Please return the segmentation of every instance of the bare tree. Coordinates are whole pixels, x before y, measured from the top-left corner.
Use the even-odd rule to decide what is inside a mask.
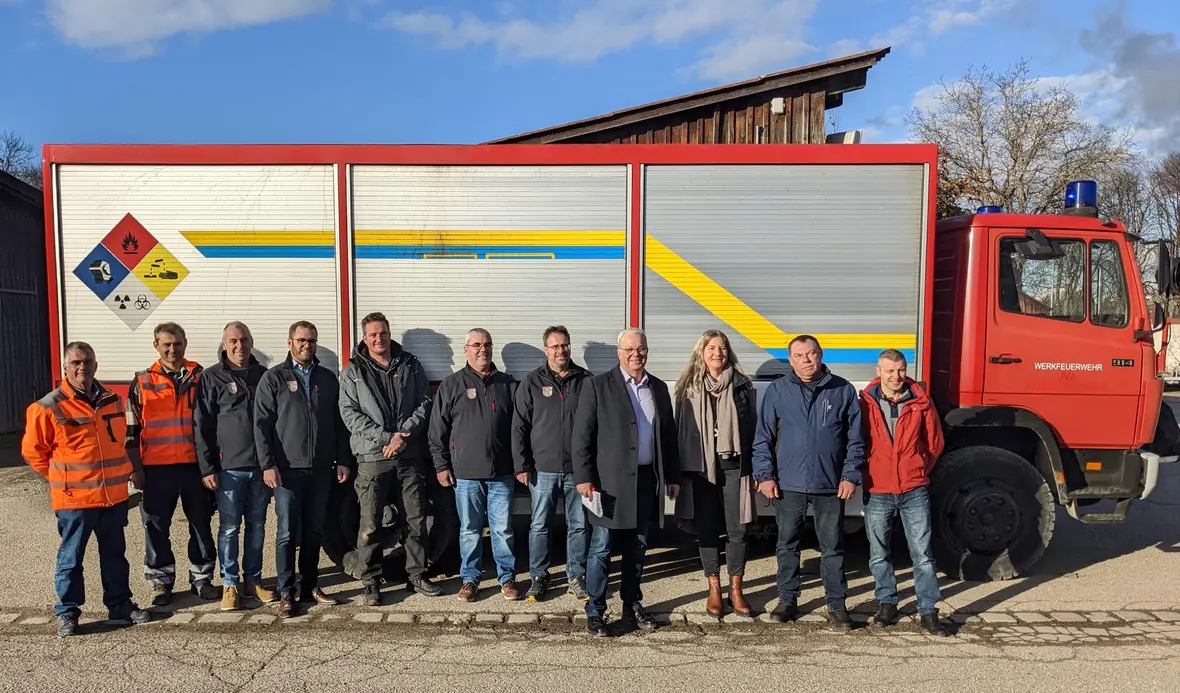
[[[7,130],[0,134],[0,170],[8,173],[38,188],[42,187],[42,174],[35,148],[23,138],[13,131]]]
[[[1151,196],[1160,227],[1164,230],[1164,235],[1180,243],[1180,153],[1174,152],[1165,157],[1150,173],[1151,187]]]
[[[1028,61],[1022,60],[1004,73],[970,68],[960,80],[942,83],[932,106],[915,108],[906,119],[912,140],[939,144],[939,214],[960,213],[980,205],[1002,205],[1008,212],[1043,213],[1062,207],[1065,184],[1074,179],[1106,177],[1130,160],[1132,140],[1129,131],[1089,122],[1079,114],[1077,98],[1065,87],[1030,77]]]

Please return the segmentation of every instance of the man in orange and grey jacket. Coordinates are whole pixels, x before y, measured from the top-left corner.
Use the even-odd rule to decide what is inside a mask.
[[[171,602],[176,568],[171,539],[171,522],[179,499],[189,526],[188,557],[192,593],[205,600],[219,599],[221,593],[211,583],[216,562],[216,548],[211,531],[211,521],[215,506],[213,493],[204,485],[198,463],[194,434],[194,410],[203,369],[200,364],[185,359],[187,341],[183,327],[174,323],[163,323],[155,327],[153,345],[160,357],[151,367],[138,373],[129,390],[126,408],[127,437],[126,446],[129,458],[144,467],[143,499],[140,506],[141,518],[145,527],[145,578],[153,584],[153,606],[165,606]]]
[[[59,387],[28,407],[21,452],[26,462],[49,483],[51,504],[57,519],[60,541],[54,582],[58,599],[54,610],[58,620],[58,634],[63,637],[75,634],[84,598],[83,559],[91,532],[97,536],[103,599],[110,619],[146,623],[151,615],[133,604],[125,548],[125,528],[128,517],[128,481],[142,482],[142,470],[127,457],[123,445],[125,433],[124,414],[120,397],[95,380],[97,362],[93,347],[83,342],[71,342],[64,352],[64,378]]]
[[[869,495],[865,510],[865,523],[870,545],[869,567],[875,581],[878,607],[874,620],[881,626],[891,625],[897,618],[898,597],[893,566],[890,557],[893,519],[899,515],[912,559],[916,595],[921,627],[933,635],[944,636],[948,633],[939,620],[937,605],[940,595],[931,548],[931,514],[928,490],[930,472],[945,446],[938,414],[930,398],[918,384],[906,375],[907,364],[904,354],[889,348],[880,354],[876,369],[877,377],[860,394],[867,445],[864,487]]]

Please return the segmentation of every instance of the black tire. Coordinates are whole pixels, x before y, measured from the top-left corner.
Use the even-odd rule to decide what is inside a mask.
[[[997,447],[977,446],[952,451],[941,458],[934,467],[930,488],[933,529],[933,552],[937,567],[949,577],[972,581],[1008,580],[1027,573],[1043,554],[1053,534],[1055,519],[1054,501],[1046,481],[1030,463],[1015,453]]]

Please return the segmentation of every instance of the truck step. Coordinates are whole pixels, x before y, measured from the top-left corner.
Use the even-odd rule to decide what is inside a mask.
[[[1084,523],[1093,524],[1106,524],[1124,522],[1133,498],[1124,498],[1117,501],[1113,512],[1107,513],[1088,513],[1084,514],[1079,512],[1079,506],[1075,499],[1071,498],[1066,502],[1066,507],[1071,517]]]

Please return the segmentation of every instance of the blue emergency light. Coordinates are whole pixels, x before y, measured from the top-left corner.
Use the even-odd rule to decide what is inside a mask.
[[[1098,217],[1098,196],[1097,183],[1092,180],[1079,180],[1069,182],[1066,189],[1065,204],[1063,214],[1074,216]]]
[[[979,214],[998,214],[1003,212],[1002,206],[996,205],[989,205],[985,206],[978,207],[976,213]]]

